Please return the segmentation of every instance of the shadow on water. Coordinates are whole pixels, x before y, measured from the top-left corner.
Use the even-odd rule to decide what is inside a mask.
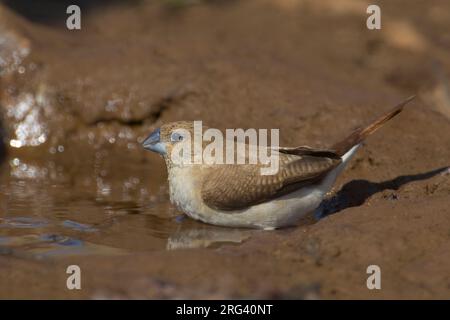
[[[71,5],[79,5],[83,13],[87,13],[93,8],[117,4],[135,4],[140,2],[143,0],[42,0],[38,1],[22,0],[0,0],[0,3],[4,4],[17,13],[34,22],[45,23],[47,24],[58,23],[67,19],[66,8]]]
[[[377,183],[364,180],[353,180],[344,185],[334,196],[323,201],[320,207],[318,208],[316,216],[320,219],[338,212],[345,209],[362,205],[368,198],[377,193],[387,190],[397,190],[404,185],[411,182],[425,180],[450,169],[447,167],[443,167],[428,172],[414,175],[410,175],[400,176],[394,179]],[[392,194],[392,200],[395,200],[397,196]]]

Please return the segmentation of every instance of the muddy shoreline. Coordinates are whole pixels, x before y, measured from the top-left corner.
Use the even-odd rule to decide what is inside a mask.
[[[167,298],[388,299],[448,299],[450,295],[450,171],[450,100],[448,83],[450,68],[450,4],[445,1],[380,1],[383,11],[383,29],[375,32],[365,29],[365,1],[238,0],[234,1],[200,1],[194,5],[171,8],[157,0],[88,5],[81,31],[71,32],[64,27],[64,14],[49,15],[10,1],[0,1],[0,115],[5,157],[0,166],[0,298],[133,298]],[[270,232],[216,228],[186,219],[169,203],[164,162],[156,156],[143,151],[139,144],[149,132],[164,122],[180,120],[201,120],[212,128],[280,128],[281,145],[329,146],[356,128],[412,94],[419,96],[397,119],[368,139],[337,183],[323,207],[323,218],[311,216],[298,227]],[[66,266],[77,263],[83,271],[83,289],[71,291],[66,289]],[[383,275],[382,290],[367,290],[367,268],[370,264],[380,265]]]

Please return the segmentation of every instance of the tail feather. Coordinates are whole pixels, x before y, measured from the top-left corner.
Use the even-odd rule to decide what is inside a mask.
[[[402,111],[404,106],[409,102],[415,98],[415,96],[411,96],[393,108],[392,110],[380,117],[364,128],[359,128],[354,131],[348,136],[343,140],[337,143],[331,147],[340,157],[347,153],[351,148],[360,143],[377,130],[381,127],[388,121],[394,117]]]

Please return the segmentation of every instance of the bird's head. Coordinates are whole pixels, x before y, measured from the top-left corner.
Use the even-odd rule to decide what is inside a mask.
[[[152,151],[157,153],[164,157],[165,159],[170,161],[172,152],[176,146],[179,146],[187,144],[192,144],[194,136],[194,121],[176,121],[178,122],[173,122],[162,125],[161,127],[155,130],[144,140],[142,144],[144,149]]]

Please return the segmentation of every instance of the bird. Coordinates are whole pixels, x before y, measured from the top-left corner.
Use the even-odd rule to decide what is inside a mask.
[[[168,173],[170,201],[188,216],[204,223],[227,227],[271,230],[297,225],[302,218],[319,207],[326,195],[330,192],[337,178],[349,162],[365,139],[402,111],[405,105],[416,97],[411,96],[366,126],[355,129],[347,137],[325,149],[311,147],[304,145],[296,147],[279,147],[274,150],[279,158],[279,168],[275,174],[267,175],[261,174],[261,163],[229,164],[182,163],[172,161],[171,152],[184,143],[192,143],[183,135],[195,133],[193,121],[177,121],[164,124],[152,132],[142,143],[144,149],[160,154],[164,159]]]

